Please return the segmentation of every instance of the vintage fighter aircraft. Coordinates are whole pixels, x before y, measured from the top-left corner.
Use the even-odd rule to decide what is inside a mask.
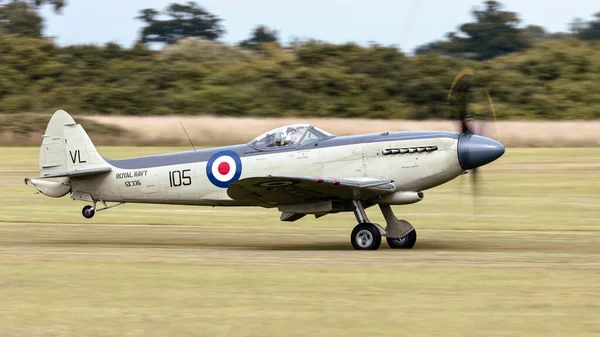
[[[96,211],[101,211],[126,203],[148,203],[211,206],[258,206],[279,209],[282,221],[295,221],[309,214],[319,218],[327,214],[352,211],[358,222],[351,234],[351,245],[358,250],[378,250],[383,235],[391,248],[412,248],[417,240],[416,231],[409,222],[397,219],[390,206],[416,203],[423,199],[423,191],[447,182],[470,170],[491,162],[502,156],[505,150],[503,145],[492,139],[471,134],[454,132],[393,132],[339,137],[310,125],[292,125],[269,131],[246,144],[119,160],[111,160],[101,156],[82,127],[65,111],[59,110],[54,113],[46,129],[40,151],[40,178],[24,179],[47,197],[62,197],[71,192],[71,198],[92,203],[82,208],[84,218],[92,218]],[[387,223],[386,228],[369,221],[364,209],[378,204]],[[105,207],[96,209],[98,201]]]

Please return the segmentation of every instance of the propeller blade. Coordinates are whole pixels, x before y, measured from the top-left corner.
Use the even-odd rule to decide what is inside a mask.
[[[453,93],[457,90],[459,81],[466,75],[474,76],[474,71],[469,68],[464,68],[455,76],[448,93],[448,100],[454,102],[459,113],[460,129],[462,133],[469,134],[475,134],[486,135],[488,131],[487,124],[483,121],[478,121],[476,129],[474,118],[468,114],[468,108],[469,100],[474,97],[469,95],[470,83],[460,87],[460,95],[454,95],[460,97],[453,97]],[[481,178],[481,170],[476,168],[469,171],[470,178],[465,178],[470,180],[472,192],[473,210],[475,216],[477,213],[477,200],[480,192],[479,185]],[[489,90],[485,89],[485,94],[492,116],[495,130],[496,140],[498,136],[497,114]],[[460,184],[461,206],[462,202],[464,180],[461,180]],[[484,120],[489,120],[489,118],[484,118]]]
[[[498,139],[498,130],[497,123],[496,114],[492,99],[490,95],[488,90],[486,88],[485,93],[488,100],[489,105],[492,112],[494,125],[495,127],[496,135],[495,139]]]
[[[451,99],[454,88],[458,82],[462,77],[466,75],[470,75],[473,76],[474,74],[473,70],[469,68],[464,68],[466,69],[461,70],[455,77],[453,81],[450,89],[448,95],[448,100],[450,100]]]
[[[475,216],[477,213],[477,203],[476,201],[479,194],[478,173],[478,169],[476,168],[470,171],[471,178],[472,194],[473,200],[473,212]]]
[[[459,95],[459,99],[454,99],[454,100],[458,106],[458,112],[459,114],[458,119],[460,123],[460,129],[461,133],[474,133],[472,122],[472,117],[468,113],[468,92],[469,88],[468,86],[461,90],[462,94]],[[474,76],[473,70],[469,68],[465,68],[460,71],[455,77],[452,83],[448,93],[448,100],[453,100],[453,94],[459,82],[463,77],[467,75]]]
[[[467,134],[481,134],[485,133],[485,127],[484,123],[479,122],[476,130],[474,118],[468,114],[468,110],[469,98],[473,98],[468,95],[470,87],[468,86],[461,90],[462,95],[458,99],[453,96],[459,82],[466,75],[474,76],[474,71],[469,68],[465,68],[456,75],[452,83],[448,93],[448,100],[454,100],[459,105],[458,107],[460,126],[461,132]],[[473,210],[475,216],[477,212],[476,201],[479,194],[480,169],[476,168],[469,171],[470,178],[466,178],[470,180],[472,192]],[[498,133],[496,121],[496,113],[489,90],[484,90],[493,116],[494,123],[496,128],[496,137]],[[460,189],[461,200],[462,200],[464,180],[461,180]]]

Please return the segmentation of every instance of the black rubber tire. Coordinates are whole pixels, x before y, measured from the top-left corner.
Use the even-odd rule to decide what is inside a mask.
[[[83,217],[90,219],[95,216],[95,211],[91,205],[86,205],[88,206],[83,207],[82,212]]]
[[[403,237],[399,239],[395,238],[386,238],[388,244],[390,248],[395,249],[412,249],[415,244],[417,239],[417,235],[416,230],[414,230],[409,233]]]
[[[358,224],[353,230],[351,234],[351,242],[354,249],[359,250],[376,250],[380,247],[382,238],[379,229],[375,225],[368,223],[364,223],[362,224]],[[362,239],[358,237],[362,235]],[[363,232],[367,231],[368,233]]]

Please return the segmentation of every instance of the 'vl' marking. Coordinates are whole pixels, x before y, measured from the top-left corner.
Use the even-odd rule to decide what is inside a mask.
[[[69,151],[70,157],[72,161],[73,164],[75,164],[77,160],[77,163],[86,163],[86,161],[81,160],[80,150],[76,150],[74,153],[71,151]]]

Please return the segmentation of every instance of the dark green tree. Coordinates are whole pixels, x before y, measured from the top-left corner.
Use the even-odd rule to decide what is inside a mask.
[[[422,45],[417,46],[415,49],[415,54],[417,55],[421,55],[426,54],[430,52],[442,53],[444,52],[442,48],[440,46],[440,41],[436,41],[438,42],[432,42]]]
[[[141,33],[141,41],[144,43],[151,43],[155,42],[162,43],[171,44],[184,37],[201,37],[211,40],[215,40],[224,34],[224,30],[220,23],[221,19],[199,6],[194,2],[188,2],[184,4],[174,3],[170,5],[161,13],[153,9],[143,9],[137,18],[146,24]],[[161,20],[157,17],[162,14],[167,15],[167,19]]]
[[[23,0],[19,1],[15,0],[0,0],[0,6],[2,6],[6,4],[17,2],[24,2],[26,3],[33,8],[37,9],[42,6],[47,4],[53,6],[56,12],[60,12],[65,5],[66,7],[66,1],[64,0]]]
[[[578,31],[578,37],[583,40],[600,40],[600,11],[594,15],[595,20],[590,21],[583,27]]]
[[[263,25],[260,25],[252,31],[251,37],[247,40],[241,41],[239,45],[244,48],[251,49],[255,50],[259,48],[260,44],[265,43],[278,43],[278,33],[276,30],[272,30],[267,27]]]
[[[576,35],[586,28],[586,23],[582,18],[578,17],[577,17],[570,23],[569,24],[569,32]]]
[[[40,38],[42,35],[42,19],[39,15],[28,3],[16,1],[0,5],[0,30],[10,34],[15,34],[29,37]]]
[[[65,5],[66,7],[66,1],[64,0],[30,0],[28,1],[37,7],[39,7],[43,5],[48,4],[54,7],[55,12],[60,12]]]
[[[486,1],[484,10],[475,9],[471,12],[475,18],[475,22],[467,23],[460,26],[460,33],[449,33],[447,41],[439,42],[437,45],[446,53],[478,60],[487,60],[502,55],[523,50],[529,46],[527,39],[523,36],[523,32],[518,28],[519,20],[517,13],[506,11],[502,11],[502,5],[496,1]]]

